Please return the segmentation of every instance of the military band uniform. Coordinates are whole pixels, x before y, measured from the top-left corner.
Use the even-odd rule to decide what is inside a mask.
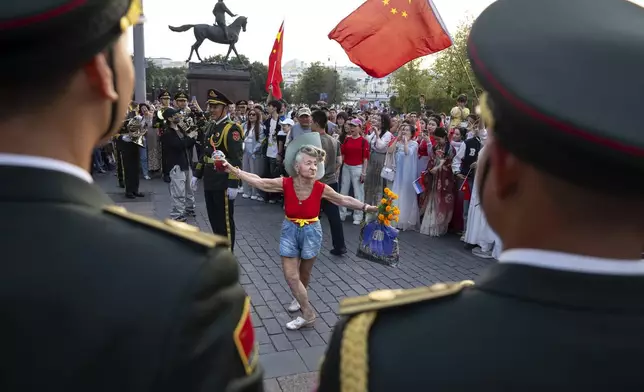
[[[632,76],[644,69],[644,8],[625,0],[496,0],[473,22],[467,48],[472,70],[485,91],[480,98],[480,112],[490,136],[477,164],[477,184],[482,206],[507,249],[475,282],[442,283],[408,290],[381,290],[364,297],[345,299],[340,305],[341,321],[336,325],[322,366],[318,392],[445,391],[642,391],[644,383],[640,360],[644,355],[644,260],[640,259],[643,235],[644,165],[644,137],[639,118],[628,116],[615,128],[614,119],[596,113],[634,113],[644,106],[644,96],[634,86]],[[553,59],[544,65],[543,54]],[[601,90],[602,100],[591,92]],[[585,67],[577,67],[581,58]]]
[[[0,279],[0,311],[4,317],[0,327],[1,392],[35,391],[158,392],[200,392],[205,391],[258,392],[263,390],[262,370],[257,361],[257,352],[250,316],[250,301],[239,283],[238,262],[228,248],[228,238],[200,232],[196,227],[173,221],[164,222],[131,213],[113,203],[79,164],[40,155],[37,147],[21,155],[5,153],[6,147],[0,144],[0,182],[11,186],[0,187],[0,236],[3,255]],[[90,86],[81,68],[90,62],[108,59],[115,41],[120,49],[128,28],[141,20],[141,0],[43,0],[12,3],[11,7],[0,6],[3,40],[2,73],[16,76],[25,66],[40,67],[41,77],[62,77],[54,72],[69,70],[76,83],[88,83],[68,90],[75,100],[88,94],[101,100],[98,111],[113,100],[98,93],[99,88]],[[110,137],[114,122],[122,121],[117,114],[120,101],[112,107],[106,137]],[[50,59],[55,52],[56,65],[43,67],[33,59]],[[87,131],[77,124],[76,129],[55,130],[62,135],[68,131],[80,135]],[[14,115],[20,123],[34,114],[20,112]],[[119,52],[119,61],[130,61],[127,56]],[[73,154],[81,149],[70,147],[66,151]]]
[[[210,223],[214,233],[229,238],[231,245],[231,249],[234,249],[235,239],[234,201],[240,182],[238,178],[231,173],[219,172],[215,169],[212,155],[216,149],[224,153],[228,162],[233,166],[240,167],[242,163],[243,153],[243,140],[241,127],[227,116],[217,121],[212,120],[207,123],[204,132],[204,140],[202,144],[203,152],[195,171],[195,177],[203,180],[203,185],[206,207]],[[216,102],[222,102],[226,105],[232,103],[223,94],[215,90],[209,90],[209,104]]]
[[[153,126],[159,133],[159,139],[163,134],[165,127],[165,121],[163,116],[163,112],[169,107],[165,106],[158,109],[154,112]],[[162,142],[161,145],[161,169],[164,182],[170,182],[169,173],[171,169],[168,165],[166,158],[165,148]],[[162,90],[158,96],[158,100],[170,99],[170,93],[166,90]]]
[[[130,198],[143,196],[139,191],[139,186],[140,180],[139,176],[140,154],[140,150],[138,145],[134,143],[129,138],[127,126],[128,121],[126,120],[120,129],[118,138],[119,154],[121,159],[121,163],[123,176],[123,181],[125,188],[126,197]]]
[[[121,188],[125,188],[124,175],[122,159],[120,146],[121,142],[119,139],[119,135],[115,135],[112,139],[113,146],[114,152],[114,156],[116,163],[116,170],[118,185]]]

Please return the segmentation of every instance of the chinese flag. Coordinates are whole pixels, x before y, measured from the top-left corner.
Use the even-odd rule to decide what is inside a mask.
[[[329,39],[337,41],[345,51],[352,62],[360,67],[369,75],[376,78],[384,77],[414,59],[440,51],[452,45],[452,40],[444,25],[432,0],[368,0],[340,22],[328,35]]]
[[[471,201],[471,189],[467,180],[465,180],[459,190],[464,193],[463,200],[469,201],[470,199]]]
[[[279,86],[283,79],[281,70],[281,66],[283,49],[283,41],[284,23],[283,21],[278,32],[271,52],[269,57],[268,66],[268,77],[266,83],[266,91],[270,93],[269,87],[272,86],[272,96],[279,100],[282,99],[282,93]]]

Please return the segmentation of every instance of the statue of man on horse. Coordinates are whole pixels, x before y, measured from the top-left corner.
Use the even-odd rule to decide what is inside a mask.
[[[219,44],[228,45],[229,48],[224,61],[227,62],[232,50],[237,57],[240,63],[244,64],[237,51],[235,45],[239,41],[239,36],[241,31],[245,32],[247,25],[247,18],[243,16],[239,16],[229,25],[225,27],[225,13],[231,13],[223,3],[223,0],[219,0],[218,5],[222,5],[225,9],[222,13],[218,14],[218,8],[216,5],[214,11],[216,18],[216,25],[202,24],[191,24],[175,27],[169,25],[169,29],[174,32],[184,32],[193,29],[196,42],[192,45],[189,57],[186,62],[190,62],[194,52],[200,61],[203,61],[199,54],[198,49],[206,39]]]
[[[236,17],[237,15],[232,13],[226,5],[223,0],[218,0],[212,12],[215,17],[216,25],[220,27],[223,31],[225,39],[227,40],[229,39],[228,34],[226,22],[226,14],[232,17]]]

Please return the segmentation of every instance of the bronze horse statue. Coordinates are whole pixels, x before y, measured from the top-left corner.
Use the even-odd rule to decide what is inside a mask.
[[[235,46],[239,39],[240,30],[246,32],[247,18],[242,15],[234,20],[231,24],[227,26],[228,35],[229,41],[225,40],[224,32],[220,26],[204,24],[188,25],[184,25],[177,27],[169,26],[169,29],[174,32],[184,32],[193,29],[196,42],[192,45],[190,55],[186,63],[191,60],[193,53],[195,53],[200,61],[203,61],[198,52],[198,48],[202,45],[203,41],[207,39],[217,44],[230,45],[224,61],[227,61],[232,50],[243,65],[243,62],[239,56]]]

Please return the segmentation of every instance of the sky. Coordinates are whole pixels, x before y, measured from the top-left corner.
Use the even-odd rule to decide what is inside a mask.
[[[268,58],[281,22],[285,20],[283,63],[295,58],[308,62],[319,61],[327,64],[350,65],[350,61],[338,43],[328,39],[328,33],[345,17],[361,5],[365,0],[225,0],[226,5],[233,13],[248,17],[247,33],[242,33],[237,48],[240,54],[244,54],[253,61],[268,62]],[[145,57],[164,57],[184,61],[188,58],[191,46],[194,42],[193,32],[176,33],[169,31],[168,25],[176,26],[185,24],[214,23],[212,11],[217,0],[143,0],[145,19]],[[448,30],[453,33],[464,20],[478,16],[494,0],[433,0]],[[218,54],[226,54],[227,47],[206,41],[199,50],[202,57]],[[231,23],[233,19],[227,16],[227,24]]]

